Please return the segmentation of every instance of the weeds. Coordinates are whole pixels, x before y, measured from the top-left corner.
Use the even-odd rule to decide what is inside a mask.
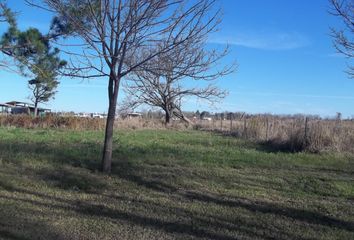
[[[354,152],[354,121],[326,120],[303,118],[285,118],[274,116],[265,115],[263,116],[249,116],[249,117],[231,121],[229,120],[197,121],[191,126],[186,126],[183,122],[175,121],[166,128],[175,130],[188,129],[214,131],[223,134],[252,141],[258,143],[271,145],[274,150],[295,152],[306,151],[316,153],[332,151],[337,152]],[[26,115],[11,115],[9,116],[0,116],[0,127],[42,128],[47,129],[93,130],[103,131],[105,127],[105,119],[70,117],[64,117],[51,115],[41,118],[36,118]],[[138,119],[117,119],[115,123],[115,129],[165,129],[166,127],[161,119],[148,119],[140,118]]]

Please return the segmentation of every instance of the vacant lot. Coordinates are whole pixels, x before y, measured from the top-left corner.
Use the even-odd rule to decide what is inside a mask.
[[[0,239],[219,239],[354,239],[354,160],[352,155],[326,154],[317,155],[302,153],[274,152],[272,146],[254,144],[233,138],[195,131],[149,130],[123,131],[116,134],[113,172],[109,177],[98,172],[103,134],[99,132],[80,131],[30,130],[11,128],[0,128]]]

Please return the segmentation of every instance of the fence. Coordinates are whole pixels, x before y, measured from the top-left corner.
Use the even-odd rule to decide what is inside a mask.
[[[263,143],[267,143],[271,145],[275,148],[292,151],[299,151],[306,150],[312,152],[319,152],[328,150],[345,151],[354,152],[354,121],[350,120],[343,121],[338,119],[328,120],[318,119],[314,119],[306,117],[300,118],[285,118],[274,116],[254,116],[246,118],[229,120],[210,120],[212,121],[200,120],[196,121],[195,129],[214,131],[233,136]]]

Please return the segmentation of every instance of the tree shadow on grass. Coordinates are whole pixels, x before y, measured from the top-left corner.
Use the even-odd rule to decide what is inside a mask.
[[[151,211],[143,215],[138,211],[129,211],[118,209],[111,209],[101,203],[76,201],[58,198],[41,193],[18,188],[0,181],[0,186],[7,191],[33,195],[45,199],[50,199],[59,204],[45,203],[16,196],[0,196],[1,198],[20,202],[25,202],[35,205],[40,205],[44,207],[70,210],[84,215],[101,217],[128,222],[134,224],[173,234],[187,235],[196,238],[218,239],[223,240],[236,239],[238,233],[252,237],[267,238],[271,239],[277,237],[265,232],[261,236],[252,225],[257,226],[257,221],[251,223],[237,218],[221,220],[219,215],[212,215],[205,219],[205,213],[187,212],[180,208],[174,208],[159,204],[152,209],[161,215],[155,215]],[[237,198],[233,196],[226,196],[205,192],[190,191],[172,183],[173,179],[170,172],[162,172],[158,164],[153,168],[141,167],[134,165],[127,161],[114,167],[111,175],[133,183],[141,187],[163,194],[168,198],[173,198],[188,205],[196,201],[202,204],[212,204],[216,206],[245,209],[256,218],[256,214],[270,214],[310,224],[345,230],[350,232],[354,231],[353,223],[337,219],[318,212],[293,208],[265,202]],[[97,166],[92,155],[79,156],[80,151],[88,146],[80,146],[73,152],[65,150],[68,146],[55,147],[51,146],[39,146],[35,144],[19,144],[15,150],[23,153],[35,153],[48,158],[59,166],[65,164],[78,168],[91,169]],[[90,179],[90,175],[86,176],[84,172],[78,174],[75,170],[60,169],[57,173],[42,169],[37,174],[41,177],[55,186],[66,190],[71,189],[75,186],[84,191],[89,192],[97,188],[105,188],[104,183],[97,183],[95,179]],[[289,232],[279,230],[278,238],[297,239],[298,237]],[[9,144],[0,142],[0,151],[14,150]],[[142,206],[147,209],[151,209],[151,203],[142,202],[135,202],[137,208]],[[14,232],[10,229],[0,230],[15,240],[17,236]],[[166,213],[174,213],[171,220],[160,217]],[[267,226],[258,226],[258,230],[263,228],[266,232]],[[184,215],[183,220],[172,220]],[[222,234],[227,231],[237,235]],[[0,218],[2,224],[6,219]]]
[[[37,171],[36,175],[50,185],[64,190],[75,191],[81,191],[87,193],[97,193],[108,188],[108,183],[96,175],[89,172],[84,169],[76,168],[61,168],[57,169],[42,169]]]
[[[185,199],[193,201],[195,200],[200,202],[216,204],[221,206],[243,208],[255,213],[271,214],[280,216],[303,222],[342,229],[348,231],[354,232],[354,223],[345,221],[329,216],[327,216],[321,213],[303,209],[298,209],[290,207],[280,206],[279,205],[260,201],[255,202],[251,200],[235,198],[230,196],[225,196],[214,194],[191,191],[182,191],[174,185],[159,181],[155,179],[152,181],[145,177],[134,175],[134,172],[130,172],[125,169],[124,174],[120,174],[120,172],[115,172],[118,176],[130,181],[132,181],[139,185],[152,190],[184,197]]]
[[[156,174],[156,168],[159,168],[159,166],[151,167],[153,166],[145,165],[143,167],[139,166],[135,166],[131,163],[127,161],[121,161],[118,165],[112,168],[112,175],[116,176],[120,178],[133,183],[139,186],[145,187],[147,189],[159,192],[167,193],[171,193],[176,192],[178,188],[170,184],[166,183],[167,179],[172,177],[167,173],[161,170],[159,174]],[[164,178],[164,181],[160,180]]]
[[[31,239],[24,236],[22,236],[17,233],[11,232],[13,231],[6,230],[2,230],[0,226],[0,236],[2,239],[17,240],[31,240]]]
[[[131,181],[150,190],[161,192],[170,196],[177,196],[179,200],[186,201],[196,201],[207,204],[214,204],[219,206],[245,209],[253,213],[251,214],[270,214],[282,217],[309,224],[341,229],[350,232],[354,232],[354,222],[350,222],[338,219],[334,217],[328,216],[319,212],[303,209],[299,209],[267,202],[257,201],[241,198],[236,198],[232,196],[227,196],[219,194],[205,193],[197,191],[187,191],[176,186],[170,183],[166,183],[166,180],[156,179],[151,179],[151,177],[138,175],[136,171],[133,171],[126,166],[125,168],[114,171],[114,174],[129,181]],[[144,170],[150,173],[150,175],[154,175],[153,171],[157,171],[157,168],[149,168]]]
[[[18,188],[14,188],[14,192],[35,196],[35,198],[31,197],[27,198],[15,196],[0,196],[0,200],[9,200],[23,204],[30,204],[40,208],[59,209],[72,212],[72,214],[89,217],[101,217],[112,220],[116,223],[117,220],[145,228],[149,228],[169,234],[177,238],[183,238],[223,240],[234,240],[239,239],[238,236],[246,236],[251,239],[278,239],[295,239],[299,238],[288,233],[273,230],[266,232],[262,230],[263,226],[242,216],[238,216],[234,218],[228,218],[220,216],[216,216],[207,212],[199,212],[195,210],[188,210],[178,207],[173,207],[168,205],[147,200],[136,200],[132,197],[120,196],[119,201],[119,205],[129,203],[130,209],[125,207],[117,209],[113,209],[102,203],[65,199],[58,197],[54,197],[41,193]],[[46,232],[48,229],[43,229],[42,235],[51,234]],[[35,237],[37,233],[34,231],[28,234]],[[109,196],[107,201],[112,202],[113,196]],[[3,221],[0,216],[0,225]],[[145,209],[141,211],[135,209]]]
[[[194,226],[191,224],[182,220],[167,220],[163,213],[181,213],[184,209],[178,209],[170,208],[166,206],[158,204],[153,205],[150,203],[143,201],[135,202],[128,198],[120,199],[131,204],[139,205],[138,207],[147,209],[148,213],[134,212],[129,212],[128,210],[112,209],[100,203],[96,203],[70,200],[56,197],[54,198],[48,195],[17,188],[13,191],[32,195],[42,199],[46,201],[51,200],[57,203],[49,203],[26,198],[14,196],[0,196],[0,199],[14,201],[23,204],[30,204],[42,208],[57,209],[61,209],[74,212],[78,214],[90,217],[101,217],[110,219],[115,221],[118,220],[124,222],[131,223],[145,228],[146,227],[172,234],[180,234],[191,237],[221,240],[232,240],[237,239],[236,237],[225,235],[219,232],[210,231],[204,228],[206,226]],[[206,222],[202,217],[192,216],[194,215],[190,214],[189,218],[200,223]],[[18,236],[7,230],[9,236]],[[5,221],[0,216],[0,224]],[[227,227],[231,230],[235,230],[237,228]],[[217,227],[224,227],[220,223]],[[154,212],[150,212],[152,207],[153,207]],[[29,235],[33,236],[33,232]]]
[[[285,207],[279,206],[275,204],[258,201],[254,202],[247,199],[234,199],[227,196],[219,196],[210,194],[206,194],[195,192],[187,192],[183,195],[191,200],[195,200],[207,203],[213,203],[229,207],[240,207],[248,210],[254,212],[259,212],[267,214],[273,214],[312,224],[325,225],[323,226],[334,227],[348,231],[354,231],[354,223],[341,220],[316,212],[311,211],[302,209],[298,209],[289,207]]]
[[[54,145],[42,143],[28,143],[19,141],[5,142],[0,141],[0,155],[3,159],[3,162],[15,163],[21,166],[23,158],[31,158],[31,161],[37,162],[40,164],[41,160],[43,163],[43,161],[54,166],[61,166],[65,164],[70,165],[74,167],[78,167],[85,168],[90,170],[95,171],[99,168],[99,162],[97,159],[99,155],[100,149],[95,143],[82,143],[75,145],[70,145],[70,146],[66,144]],[[17,159],[19,155],[19,159]]]
[[[103,203],[92,202],[69,199],[65,199],[23,189],[16,188],[12,191],[36,196],[36,200],[20,197],[17,195],[9,197],[0,195],[0,199],[6,199],[27,204],[53,209],[61,209],[89,217],[102,217],[110,219],[115,222],[117,220],[129,223],[146,228],[146,227],[167,233],[177,237],[191,237],[201,239],[206,239],[225,240],[238,239],[238,236],[248,237],[251,239],[309,239],[304,236],[299,236],[294,233],[279,229],[267,229],[267,225],[260,225],[257,221],[257,217],[251,218],[240,215],[232,218],[210,214],[209,212],[199,212],[195,210],[188,210],[146,200],[137,200],[134,198],[121,195],[117,200],[114,196],[107,196],[109,203],[114,199],[120,204],[129,204],[130,209],[125,207],[117,209],[108,207]],[[315,224],[342,229],[349,231],[353,231],[353,225],[350,223],[314,213],[308,211],[298,210],[291,208],[282,208],[273,204],[261,202],[255,202],[245,199],[226,199],[220,196],[202,193],[192,192],[184,192],[183,196],[191,201],[199,201],[203,203],[220,205],[228,207],[241,208],[257,213],[272,214],[307,222],[311,224]],[[8,231],[8,235],[19,236]],[[26,238],[9,238],[12,239],[20,239],[27,240]],[[145,209],[145,211],[141,211],[137,209]],[[0,225],[4,221],[0,219]],[[50,199],[51,203],[47,202]]]
[[[101,154],[93,154],[99,152],[97,145],[85,144],[74,146],[69,146],[65,145],[55,146],[49,144],[33,143],[11,142],[0,142],[0,157],[3,156],[3,161],[15,164],[21,166],[23,158],[17,159],[13,156],[24,154],[27,158],[33,156],[31,161],[40,161],[45,161],[45,164],[35,171],[35,175],[39,178],[46,181],[50,185],[66,190],[80,190],[86,192],[93,192],[98,189],[105,189],[107,186],[100,178],[84,170],[88,170],[96,174],[100,166],[99,158]],[[176,189],[159,181],[152,180],[148,181],[139,173],[143,169],[138,166],[134,166],[129,160],[121,160],[118,162],[113,161],[113,170],[112,175],[118,176],[122,179],[135,183],[157,191],[175,191]],[[114,153],[120,159],[130,159],[129,151],[119,150]],[[84,155],[81,153],[89,151],[89,153]],[[71,168],[64,168],[65,165]],[[91,153],[90,150],[95,149]],[[47,164],[52,167],[44,165]]]
[[[36,239],[40,240],[53,239],[64,239],[61,233],[57,231],[50,225],[43,221],[34,219],[28,216],[32,216],[35,214],[33,212],[27,209],[22,208],[20,203],[16,206],[12,205],[0,207],[0,239],[15,240],[29,240]],[[6,199],[4,196],[0,195],[0,200]],[[17,215],[18,211],[21,213]]]
[[[250,148],[253,148],[259,151],[269,153],[277,153],[281,152],[286,153],[294,153],[301,152],[305,150],[304,145],[302,142],[298,142],[291,140],[284,141],[274,140],[261,140],[256,141],[256,140],[252,141],[252,139],[243,137],[241,132],[235,132],[216,130],[206,130],[209,132],[213,134],[225,137],[237,138],[238,139],[242,139],[246,142],[244,144]]]
[[[26,221],[21,218],[17,218],[13,216],[9,216],[3,215],[0,219],[0,239],[13,240],[31,240],[36,239],[40,240],[55,239],[61,240],[65,239],[61,234],[52,230],[50,226],[43,222]],[[6,221],[7,222],[11,221],[13,223],[6,225],[1,226],[1,223]]]
[[[303,143],[297,142],[291,142],[291,140],[284,141],[274,140],[270,140],[266,141],[260,141],[256,143],[255,142],[255,146],[256,150],[268,153],[277,153],[281,152],[286,153],[297,153],[302,152],[305,150],[305,146]]]

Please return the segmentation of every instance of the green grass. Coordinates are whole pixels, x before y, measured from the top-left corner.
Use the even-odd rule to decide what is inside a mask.
[[[354,160],[352,155],[326,153],[319,155],[303,153],[275,152],[271,146],[256,144],[237,139],[204,132],[190,131],[152,130],[121,131],[116,133],[112,175],[105,175],[97,171],[99,167],[103,136],[102,132],[80,131],[30,130],[11,128],[0,128],[0,239],[36,239],[218,239],[222,240],[237,239],[354,239]]]

